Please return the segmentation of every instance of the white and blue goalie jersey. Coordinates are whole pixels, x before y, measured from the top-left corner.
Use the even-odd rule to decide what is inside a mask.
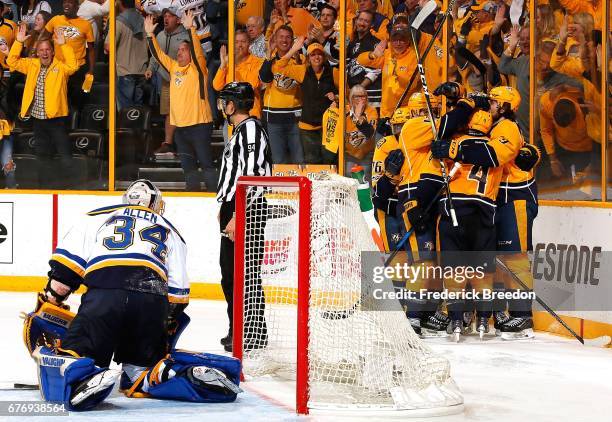
[[[84,284],[89,287],[104,288],[121,288],[168,296],[170,302],[187,304],[189,296],[189,283],[186,272],[186,244],[179,233],[168,220],[147,208],[131,205],[121,204],[97,209],[88,213],[83,221],[73,226],[59,243],[50,260],[51,270],[48,275],[75,289]]]

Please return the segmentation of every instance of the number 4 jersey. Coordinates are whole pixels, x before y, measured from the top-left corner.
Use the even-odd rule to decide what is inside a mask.
[[[89,287],[106,288],[121,288],[168,296],[170,302],[187,303],[189,295],[189,284],[186,272],[186,244],[181,236],[168,220],[144,207],[123,204],[101,208],[87,213],[85,220],[74,225],[59,243],[52,256],[50,263],[51,269],[50,276],[74,288],[82,283]]]

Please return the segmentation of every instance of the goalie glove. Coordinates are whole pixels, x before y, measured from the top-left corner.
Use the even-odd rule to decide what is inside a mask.
[[[389,154],[385,159],[384,166],[385,164],[385,175],[395,184],[399,183],[399,179],[398,175],[400,174],[404,161],[404,155],[400,149],[395,149],[389,153]]]
[[[518,155],[515,159],[515,163],[518,168],[524,171],[529,171],[533,169],[537,164],[540,160],[541,156],[539,149],[535,146],[531,144],[525,144],[519,151]]]
[[[38,346],[47,346],[52,347],[56,340],[61,340],[68,328],[75,314],[69,311],[67,305],[58,306],[46,301],[43,293],[39,293],[37,297],[36,309],[28,314],[22,313],[21,317],[24,319],[23,338],[26,347],[31,355]]]

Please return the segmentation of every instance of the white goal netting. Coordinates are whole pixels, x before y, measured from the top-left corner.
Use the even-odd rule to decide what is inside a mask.
[[[305,326],[300,330],[297,322],[298,274],[302,269],[309,272],[308,328],[309,338],[307,349],[309,408],[390,410],[448,409],[462,405],[463,400],[450,375],[449,362],[431,351],[412,330],[399,302],[386,300],[362,303],[361,252],[377,251],[359,207],[356,181],[338,176],[326,176],[324,180],[313,180],[308,246],[299,248],[300,208],[307,205],[308,198],[295,187],[276,187],[270,184],[263,195],[260,188],[247,187],[247,210],[236,210],[245,217],[243,324],[243,370],[247,379],[270,375],[295,378],[296,366],[306,364],[297,358],[297,336],[306,336]],[[309,255],[309,265],[303,269],[298,262]],[[363,283],[363,289],[373,288],[373,283]],[[391,282],[387,280],[385,290],[393,290]]]

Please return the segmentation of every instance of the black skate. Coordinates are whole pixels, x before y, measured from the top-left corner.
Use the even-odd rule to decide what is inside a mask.
[[[514,340],[529,339],[534,337],[533,326],[533,320],[530,318],[512,318],[502,326],[500,330],[502,339],[507,340]]]
[[[420,336],[422,334],[421,321],[419,318],[408,318],[411,326],[415,333],[416,334]]]
[[[494,312],[494,327],[496,331],[497,336],[501,335],[501,326],[508,322],[511,318],[509,315],[502,311],[497,311],[499,312]]]
[[[448,335],[447,330],[448,322],[438,320],[435,315],[428,315],[430,316],[424,317],[420,320],[421,338],[434,338],[447,337]]]

